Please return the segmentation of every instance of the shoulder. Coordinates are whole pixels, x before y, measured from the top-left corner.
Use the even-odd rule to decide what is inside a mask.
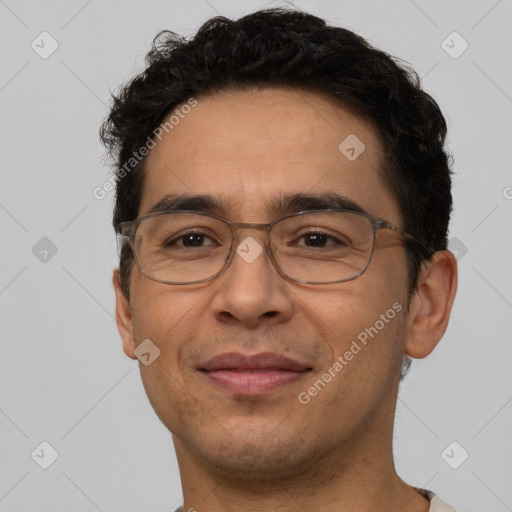
[[[416,489],[424,496],[430,500],[430,505],[429,512],[457,512],[453,508],[440,499],[436,494],[430,491],[423,489]]]
[[[447,504],[435,495],[431,498],[431,503],[430,507],[429,512],[457,512],[452,507]]]

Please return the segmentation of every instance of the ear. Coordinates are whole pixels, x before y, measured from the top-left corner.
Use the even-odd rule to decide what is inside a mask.
[[[431,261],[424,263],[420,271],[417,288],[411,300],[407,322],[407,339],[405,345],[405,353],[413,358],[424,358],[432,352],[446,331],[457,287],[457,261],[454,255],[449,251],[439,251],[433,255]]]
[[[113,275],[113,283],[116,299],[116,319],[117,327],[121,337],[125,354],[132,359],[136,359],[134,352],[135,346],[133,332],[132,316],[129,302],[122,292],[120,273],[119,269],[115,269]]]

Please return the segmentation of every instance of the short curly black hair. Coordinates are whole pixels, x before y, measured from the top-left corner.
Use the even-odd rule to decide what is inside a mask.
[[[163,31],[156,36],[146,59],[147,68],[127,83],[113,99],[112,108],[100,131],[100,138],[116,162],[116,199],[113,219],[114,227],[138,216],[143,181],[145,157],[133,163],[133,167],[126,171],[138,150],[154,137],[154,132],[172,110],[192,97],[232,89],[279,86],[314,90],[358,113],[375,127],[385,150],[382,173],[386,184],[400,207],[405,229],[422,243],[408,246],[409,294],[415,289],[421,263],[430,259],[435,252],[446,249],[448,227],[452,208],[450,158],[444,148],[447,126],[439,107],[432,97],[423,91],[417,73],[397,59],[371,46],[365,39],[346,29],[329,25],[322,19],[302,11],[278,8],[258,11],[237,20],[217,16],[204,23],[193,38],[187,39],[169,31]],[[123,293],[129,299],[129,279],[134,257],[126,243],[121,252],[120,264]]]

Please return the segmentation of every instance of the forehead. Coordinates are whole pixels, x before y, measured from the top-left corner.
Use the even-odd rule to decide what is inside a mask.
[[[373,214],[398,223],[400,217],[398,208],[382,181],[382,150],[379,138],[369,123],[343,106],[319,94],[296,89],[272,88],[241,91],[226,91],[197,98],[197,104],[188,113],[174,118],[172,128],[162,134],[146,160],[144,185],[139,214],[146,213],[166,196],[179,194],[212,196],[219,199],[223,211],[215,212],[237,220],[260,222],[271,220],[273,205],[280,204],[275,198],[297,194],[320,195],[335,193],[348,199]]]

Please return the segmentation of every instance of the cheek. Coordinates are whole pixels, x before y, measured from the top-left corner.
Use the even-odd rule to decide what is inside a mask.
[[[134,332],[136,343],[148,337],[156,343],[163,344],[166,349],[172,347],[174,351],[179,350],[179,339],[183,338],[184,334],[194,330],[194,321],[201,312],[207,298],[208,290],[194,290],[190,287],[186,288],[174,287],[152,281],[139,275],[132,280],[132,308]]]
[[[343,356],[349,362],[358,359],[361,363],[369,358],[373,360],[387,359],[390,354],[400,349],[399,339],[403,322],[404,304],[400,299],[401,295],[396,293],[380,294],[371,293],[365,294],[344,294],[344,299],[330,302],[329,306],[318,312],[322,319],[322,323],[330,326],[330,335],[328,339],[334,357]]]
[[[357,415],[364,411],[375,411],[382,403],[386,401],[398,378],[404,343],[403,329],[404,321],[404,310],[402,304],[391,296],[374,298],[371,295],[365,299],[359,296],[359,301],[352,301],[351,307],[340,313],[332,322],[333,331],[339,334],[330,338],[331,349],[334,355],[333,362],[327,367],[322,369],[323,375],[317,375],[315,381],[319,378],[329,379],[332,383],[327,385],[325,400],[330,410],[335,410],[337,406],[342,406],[344,413]]]
[[[162,422],[169,430],[174,431],[190,421],[190,417],[203,417],[207,412],[201,402],[194,397],[193,386],[190,381],[190,369],[180,367],[183,356],[198,334],[198,319],[202,314],[201,308],[207,303],[206,291],[200,290],[193,293],[179,289],[174,290],[170,287],[147,280],[132,281],[132,308],[134,335],[136,345],[148,338],[159,349],[159,355],[148,365],[139,362],[140,372],[145,391],[155,412]]]
[[[355,285],[353,290],[330,294],[330,300],[325,300],[325,307],[316,309],[322,324],[329,325],[329,336],[324,339],[333,355],[330,361],[319,369],[305,384],[298,398],[301,404],[307,404],[309,413],[320,418],[325,418],[325,411],[329,411],[329,423],[322,420],[314,421],[311,430],[326,433],[336,439],[344,430],[348,433],[371,423],[378,413],[387,407],[392,408],[393,392],[398,377],[403,346],[403,310],[399,301],[394,301],[392,294],[385,297],[363,292],[360,287],[356,292]]]
[[[405,343],[404,322],[407,309],[407,278],[405,257],[395,251],[393,258],[383,257],[388,255],[378,255],[364,274],[355,280],[340,284],[326,292],[322,292],[322,300],[316,302],[312,294],[309,303],[315,310],[321,324],[329,326],[329,335],[327,339],[333,356],[331,364],[326,370],[344,376],[339,386],[349,386],[353,391],[371,380],[393,381],[400,366]],[[337,362],[336,368],[331,366]]]

